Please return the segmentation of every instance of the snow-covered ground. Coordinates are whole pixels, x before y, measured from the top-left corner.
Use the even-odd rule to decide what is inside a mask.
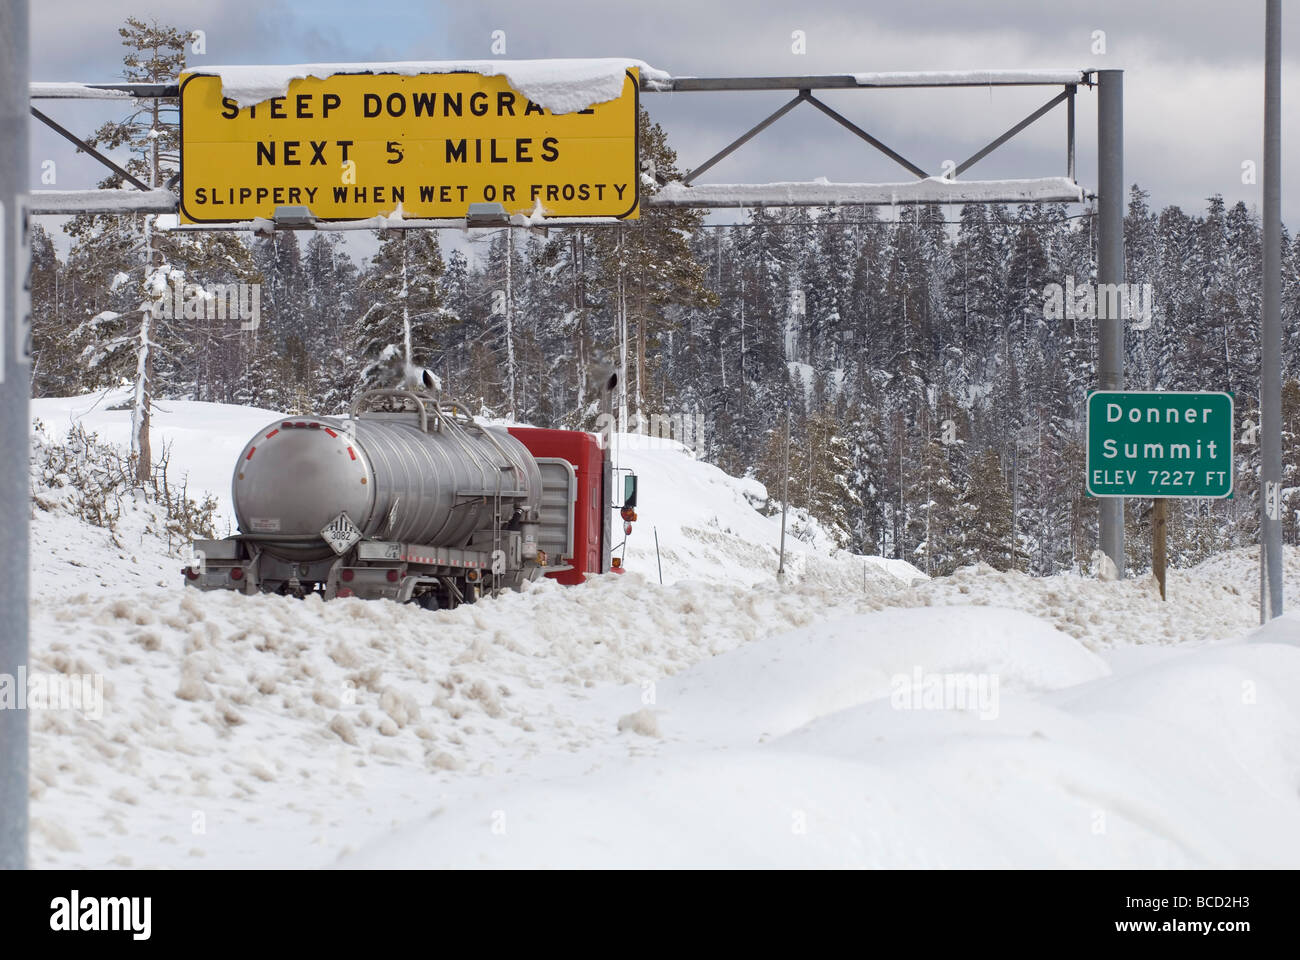
[[[791,541],[791,574],[783,588],[774,580],[778,523],[752,508],[762,491],[666,444],[622,444],[623,461],[640,475],[639,521],[627,548],[630,573],[564,589],[548,581],[491,602],[435,613],[385,602],[297,600],[181,590],[178,560],[143,511],[128,512],[114,532],[88,526],[56,507],[34,510],[32,670],[103,676],[103,713],[32,710],[33,861],[39,866],[488,866],[565,865],[1104,866],[1300,866],[1300,617],[1255,630],[1257,570],[1247,550],[1170,574],[1168,604],[1145,582],[1104,583],[1065,576],[1037,580],[976,567],[928,582],[905,565],[829,552],[822,542]],[[192,491],[217,494],[227,517],[230,467],[246,439],[276,413],[177,401],[158,414],[155,444],[170,442],[174,467],[188,470]],[[125,444],[129,414],[85,398],[35,401],[33,415],[57,438],[75,417],[105,439]],[[1288,553],[1288,591],[1300,596],[1300,554]],[[652,532],[657,529],[665,577],[659,585]]]

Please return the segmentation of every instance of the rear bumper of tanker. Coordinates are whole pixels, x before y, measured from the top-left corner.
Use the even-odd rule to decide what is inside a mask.
[[[491,580],[491,553],[469,549],[444,548],[387,541],[362,541],[349,563],[338,557],[304,561],[279,557],[262,549],[251,550],[243,537],[233,537],[221,540],[202,540],[192,543],[193,559],[182,571],[185,585],[203,590],[228,590],[252,595],[257,593],[320,594],[326,599],[341,597],[391,600],[405,603],[428,591],[455,595],[456,602],[473,601]],[[545,566],[523,557],[520,535],[512,532],[505,543],[513,561],[504,581],[498,579],[498,585],[516,588],[544,574],[562,573],[569,566]]]

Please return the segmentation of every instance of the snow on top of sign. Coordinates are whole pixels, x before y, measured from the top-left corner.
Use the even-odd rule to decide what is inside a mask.
[[[862,86],[951,85],[1014,84],[1074,84],[1084,82],[1084,71],[1078,70],[1047,69],[985,70],[959,71],[923,71],[867,72],[853,74],[856,83]]]
[[[717,205],[832,205],[838,203],[921,203],[1082,201],[1083,189],[1067,177],[1002,180],[960,181],[936,176],[908,182],[892,183],[835,183],[822,178],[812,181],[778,182],[762,184],[699,184],[688,187],[678,180],[665,184],[656,195],[655,202],[662,204],[710,203]]]
[[[639,60],[626,58],[594,58],[586,59],[420,61],[357,63],[325,63],[269,66],[245,65],[205,67],[192,71],[197,74],[219,76],[224,95],[234,99],[242,109],[275,97],[286,95],[292,80],[313,77],[323,79],[336,74],[392,74],[410,76],[437,73],[468,72],[491,76],[504,76],[512,87],[532,101],[556,114],[572,113],[621,96],[626,69],[637,68],[644,79],[666,81],[670,75]]]

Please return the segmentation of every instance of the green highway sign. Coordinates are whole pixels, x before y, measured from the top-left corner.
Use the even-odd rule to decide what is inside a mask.
[[[1232,495],[1234,409],[1232,395],[1222,392],[1129,391],[1097,391],[1088,397],[1086,486],[1089,494],[1100,497],[1138,497],[1223,498]]]

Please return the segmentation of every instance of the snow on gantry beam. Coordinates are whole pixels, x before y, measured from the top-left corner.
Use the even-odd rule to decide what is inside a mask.
[[[60,99],[113,100],[149,97],[165,98],[178,96],[178,86],[173,83],[107,83],[97,84],[74,82],[34,82],[29,85],[29,95],[31,99]]]
[[[1037,70],[902,71],[898,72],[866,72],[847,74],[759,77],[642,77],[641,89],[645,92],[736,91],[865,88],[963,87],[1051,85],[1076,85],[1089,83],[1092,71],[1077,69],[1044,69]]]
[[[648,206],[738,207],[757,206],[830,206],[846,204],[888,205],[916,203],[939,203],[943,204],[986,203],[1078,202],[1084,201],[1084,190],[1078,183],[1066,177],[1005,180],[965,181],[931,177],[914,181],[897,183],[836,183],[822,179],[804,182],[781,182],[761,184],[701,184],[686,186],[679,181],[670,182],[645,201]]]
[[[1003,70],[870,72],[853,74],[858,86],[873,87],[987,86],[1062,85],[1086,83],[1092,71],[1050,69],[1042,70],[1024,69]]]
[[[622,93],[626,70],[637,69],[642,83],[665,82],[670,75],[640,60],[625,58],[573,58],[525,60],[467,60],[300,64],[292,65],[246,65],[187,67],[187,73],[220,77],[223,93],[243,108],[286,94],[292,81],[309,77],[323,78],[343,74],[385,74],[409,76],[451,73],[476,73],[486,76],[504,76],[511,87],[533,102],[557,114],[572,113],[618,98]]]
[[[74,215],[80,213],[175,213],[178,208],[178,197],[170,191],[162,188],[144,191],[135,189],[55,190],[34,190],[29,193],[28,210],[34,214]]]

